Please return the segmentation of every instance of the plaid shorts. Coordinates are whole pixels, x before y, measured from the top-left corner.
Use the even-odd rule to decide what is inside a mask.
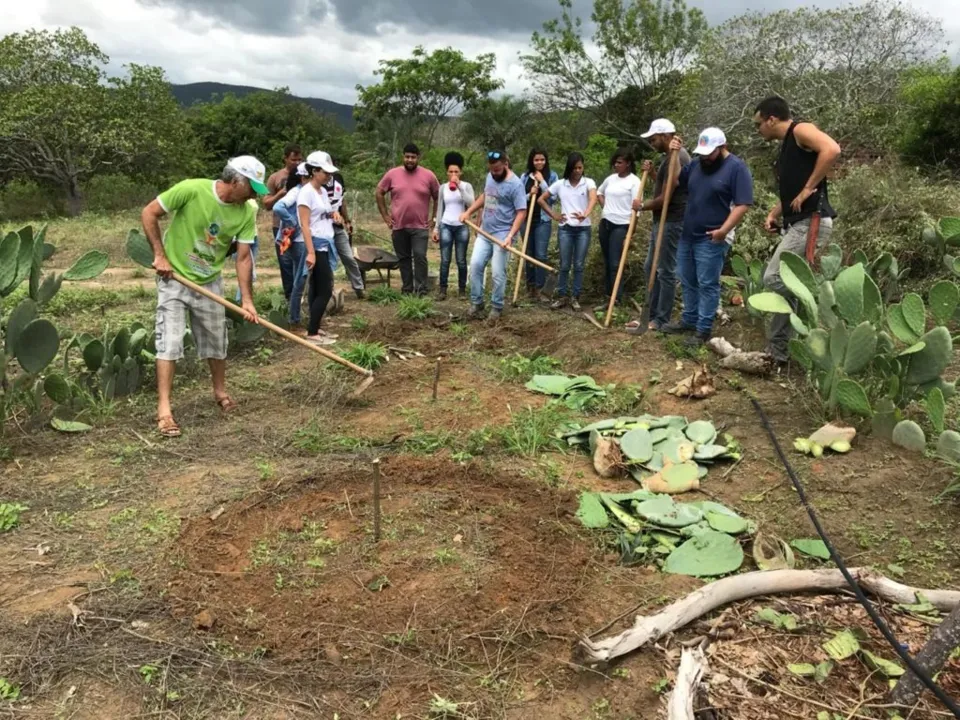
[[[227,354],[227,329],[225,309],[211,300],[189,289],[173,279],[167,280],[157,278],[158,293],[155,331],[157,358],[161,360],[177,361],[184,357],[184,335],[187,328],[186,320],[189,314],[191,329],[199,359],[225,359]],[[222,277],[204,287],[219,295],[223,296],[223,281]]]

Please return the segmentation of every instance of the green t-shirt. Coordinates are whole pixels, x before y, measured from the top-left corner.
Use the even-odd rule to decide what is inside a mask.
[[[174,215],[163,239],[166,256],[174,270],[188,279],[200,284],[206,284],[215,280],[221,273],[229,247],[235,238],[239,243],[252,244],[256,238],[256,217],[257,207],[255,203],[227,204],[221,202],[215,193],[215,181],[207,179],[183,180],[158,196],[158,201],[166,212]]]

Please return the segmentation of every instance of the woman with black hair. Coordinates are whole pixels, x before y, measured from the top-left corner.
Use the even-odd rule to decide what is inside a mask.
[[[569,303],[574,310],[580,310],[579,299],[591,232],[590,216],[597,202],[596,184],[593,180],[584,176],[584,160],[580,152],[573,152],[568,156],[562,180],[555,181],[538,199],[540,208],[559,223],[558,238],[560,253],[560,270],[557,289],[558,299],[550,305],[552,309],[561,309]],[[549,206],[551,196],[559,199],[562,212],[557,214]],[[573,269],[573,280],[572,293],[569,293],[568,282],[571,265]]]
[[[539,147],[535,147],[530,150],[527,161],[527,168],[520,178],[529,197],[533,187],[537,188],[537,198],[559,179],[556,173],[550,169],[547,151]],[[543,211],[538,202],[534,207],[527,253],[542,262],[546,262],[552,228],[551,216]],[[546,281],[546,270],[527,262],[526,274],[528,293],[531,299],[539,299],[545,302],[549,299],[541,293]],[[551,208],[555,202],[554,197],[549,200]]]
[[[459,152],[449,152],[443,159],[447,174],[447,182],[441,186],[437,202],[436,215],[434,220],[433,241],[439,243],[441,254],[438,300],[445,300],[447,296],[449,271],[454,250],[458,271],[458,298],[462,299],[466,297],[467,266],[467,251],[469,240],[469,228],[459,220],[465,209],[472,205],[475,199],[475,193],[472,185],[461,178],[464,159]]]
[[[334,343],[337,337],[320,329],[320,324],[333,290],[334,271],[338,263],[334,235],[334,222],[343,223],[340,214],[334,210],[324,187],[331,175],[337,171],[328,153],[316,150],[308,155],[305,165],[310,180],[300,189],[297,199],[297,211],[306,251],[305,263],[310,279],[308,297],[310,311],[307,340],[319,345],[329,345]]]
[[[621,147],[614,152],[610,160],[610,166],[614,172],[606,178],[597,190],[598,200],[603,209],[599,232],[599,240],[605,267],[605,290],[607,301],[613,291],[631,215],[634,211],[632,206],[640,185],[640,180],[636,174],[635,158],[633,152],[626,148]],[[622,299],[624,284],[620,284],[616,300],[618,304]]]

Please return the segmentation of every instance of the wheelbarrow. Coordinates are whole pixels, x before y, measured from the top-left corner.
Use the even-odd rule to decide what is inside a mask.
[[[383,270],[386,270],[386,281],[389,288],[391,284],[391,271],[399,268],[399,261],[396,255],[375,246],[355,246],[353,249],[355,258],[358,264],[364,284],[367,285],[366,273],[371,270],[376,270],[381,283],[384,281]]]

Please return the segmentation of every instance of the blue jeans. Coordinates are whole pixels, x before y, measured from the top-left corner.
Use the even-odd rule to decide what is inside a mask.
[[[295,268],[295,262],[290,253],[290,249],[295,244],[291,242],[291,245],[285,253],[281,254],[279,242],[275,242],[275,249],[284,295],[289,302],[291,295],[293,284],[293,276]],[[278,228],[275,232],[275,238],[281,234]]]
[[[650,320],[662,326],[670,321],[676,293],[676,275],[678,244],[682,229],[682,221],[673,221],[665,224],[658,263],[658,267],[651,294],[647,301],[650,307]],[[659,224],[655,221],[652,228],[649,247],[644,272],[646,282],[649,282]]]
[[[502,311],[504,303],[504,297],[507,281],[506,268],[507,268],[509,252],[495,245],[485,238],[477,236],[474,242],[474,248],[470,263],[470,282],[471,302],[475,305],[483,305],[483,284],[486,265],[492,260],[493,289],[491,299],[491,307]]]
[[[683,308],[682,321],[684,325],[695,328],[698,334],[710,334],[721,295],[720,278],[726,255],[730,247],[727,242],[716,243],[709,239],[693,240],[680,239],[678,246],[677,268],[681,282],[683,294]]]
[[[605,219],[601,221],[599,232],[599,238],[605,269],[605,292],[608,298],[612,293],[618,271],[628,228],[628,224],[615,224]],[[624,285],[621,278],[621,283],[618,289],[617,298],[618,303],[622,300]]]
[[[456,262],[458,271],[458,288],[462,291],[466,289],[467,273],[467,261],[466,257],[469,238],[469,228],[465,225],[455,226],[441,224],[439,236],[440,240],[441,262],[439,280],[439,287],[445,291],[448,286],[448,279],[452,256],[455,249]]]
[[[301,320],[301,304],[307,276],[305,244],[292,242],[285,255],[289,257],[292,266],[291,291],[290,298],[289,317],[291,324],[299,324]]]
[[[557,288],[557,296],[563,297],[568,295],[568,278],[571,267],[573,267],[573,280],[572,297],[579,297],[582,287],[583,274],[591,236],[591,226],[575,226],[561,225],[558,230],[558,238],[560,253],[560,270]]]
[[[552,223],[548,221],[534,224],[531,228],[527,254],[546,264],[552,228]],[[528,285],[533,286],[541,290],[545,285],[547,271],[529,262],[525,264],[526,280]]]

